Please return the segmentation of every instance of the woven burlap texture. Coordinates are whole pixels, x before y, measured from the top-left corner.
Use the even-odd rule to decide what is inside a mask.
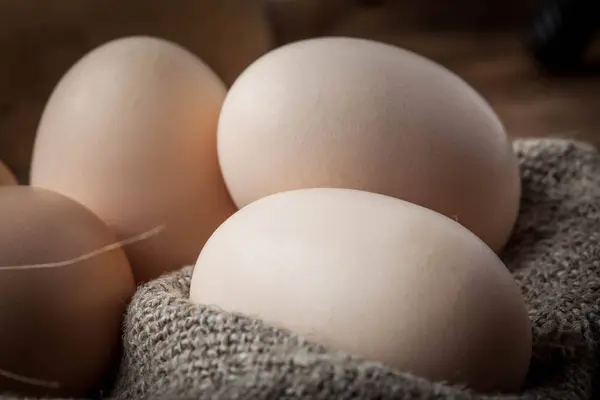
[[[597,350],[600,333],[600,154],[591,146],[578,142],[558,140],[521,140],[514,144],[520,162],[523,186],[521,212],[510,243],[502,257],[522,289],[528,305],[534,334],[534,354],[525,390],[518,395],[485,396],[400,373],[379,365],[327,350],[292,334],[265,325],[259,321],[190,303],[188,296],[192,268],[188,267],[142,286],[134,297],[125,319],[124,357],[114,396],[120,399],[134,400],[149,399],[179,400],[188,399],[287,399],[291,400],[344,399],[528,399],[592,399],[594,376],[598,367]]]

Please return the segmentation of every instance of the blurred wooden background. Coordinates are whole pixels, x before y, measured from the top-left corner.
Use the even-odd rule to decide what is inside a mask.
[[[203,58],[229,85],[249,63],[274,46],[301,37],[323,35],[345,35],[371,38],[405,47],[438,61],[460,75],[484,95],[499,113],[511,135],[516,137],[556,135],[581,138],[600,143],[600,81],[595,74],[574,78],[547,78],[538,74],[522,47],[521,34],[527,25],[532,0],[384,0],[382,6],[364,7],[351,0],[273,0],[280,3],[289,3],[277,14],[269,13],[264,0],[175,0],[171,2],[160,0],[132,0],[125,2],[114,0],[0,0],[0,156],[16,173],[22,181],[26,181],[31,149],[37,124],[45,102],[62,74],[79,58],[94,47],[113,38],[134,34],[157,35],[180,43]]]

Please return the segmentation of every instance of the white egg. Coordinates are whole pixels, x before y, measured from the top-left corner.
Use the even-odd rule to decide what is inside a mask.
[[[528,313],[519,288],[507,269],[493,251],[468,230],[445,216],[419,206],[386,196],[361,191],[340,189],[304,189],[276,194],[260,199],[240,210],[219,227],[201,252],[193,273],[190,296],[192,301],[261,319],[269,324],[298,333],[315,342],[433,380],[464,384],[480,391],[512,391],[520,389],[528,369],[532,342]]]
[[[482,97],[453,73],[433,62],[406,50],[369,40],[346,38],[322,38],[297,42],[277,49],[259,59],[240,76],[228,93],[219,120],[218,143],[219,160],[227,187],[238,207],[242,207],[262,197],[282,191],[315,187],[331,187],[364,190],[387,195],[418,204],[455,219],[480,237],[495,251],[500,251],[508,240],[518,214],[520,195],[520,174],[512,144],[496,114]]]

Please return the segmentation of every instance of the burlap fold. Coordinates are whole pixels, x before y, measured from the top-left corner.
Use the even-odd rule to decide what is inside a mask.
[[[265,325],[259,321],[226,313],[213,308],[193,305],[188,299],[191,266],[140,287],[131,304],[125,320],[125,354],[119,379],[114,394],[119,399],[163,399],[167,400],[202,399],[281,399],[298,400],[337,399],[550,399],[564,400],[593,398],[593,380],[598,368],[598,342],[600,329],[600,154],[588,144],[558,140],[523,140],[515,143],[522,171],[523,188],[521,212],[512,239],[502,257],[523,290],[530,312],[534,336],[534,355],[526,386],[522,393],[502,396],[480,395],[459,388],[431,382],[342,354],[328,351],[297,336]]]

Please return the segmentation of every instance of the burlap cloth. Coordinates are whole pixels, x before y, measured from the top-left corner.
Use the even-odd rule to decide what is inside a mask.
[[[534,335],[534,354],[526,386],[522,394],[507,396],[482,396],[439,383],[434,383],[335,352],[330,352],[289,333],[269,327],[256,320],[228,314],[212,308],[194,305],[188,301],[191,266],[145,285],[137,291],[126,316],[124,341],[125,351],[121,372],[114,394],[118,399],[265,399],[315,400],[320,399],[528,399],[593,399],[593,380],[598,369],[600,329],[600,153],[587,144],[557,140],[525,140],[514,143],[522,171],[523,190],[521,211],[512,239],[502,257],[523,290],[529,309]]]
[[[600,153],[586,144],[556,140],[530,140],[514,143],[522,169],[523,191],[521,212],[511,242],[502,256],[523,290],[529,309],[534,335],[534,354],[525,389],[521,394],[501,396],[484,396],[439,383],[434,383],[335,352],[330,352],[289,333],[266,326],[258,321],[190,303],[188,297],[191,271],[189,267],[142,286],[134,297],[125,319],[124,356],[113,396],[119,399],[189,400],[194,399],[287,399],[291,400],[346,399],[424,399],[553,399],[562,400],[594,398],[593,383],[598,370],[600,327]]]

